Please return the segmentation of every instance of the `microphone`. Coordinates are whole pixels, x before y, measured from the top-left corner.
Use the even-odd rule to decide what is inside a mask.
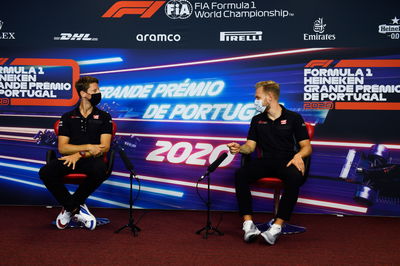
[[[227,158],[228,154],[226,152],[221,155],[208,167],[207,172],[211,173],[211,172],[215,171],[216,167],[217,169],[219,165]]]
[[[228,154],[226,152],[222,154],[207,168],[206,174],[201,177],[200,176],[200,180],[204,179],[204,177],[216,170],[221,163],[227,158]]]
[[[134,168],[131,162],[128,158],[123,148],[120,148],[119,150],[119,154],[125,166],[130,172],[134,174]]]

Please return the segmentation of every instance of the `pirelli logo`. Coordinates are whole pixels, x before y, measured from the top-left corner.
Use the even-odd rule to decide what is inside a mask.
[[[258,41],[262,41],[262,37],[263,33],[262,31],[233,31],[229,32],[220,32],[220,41],[229,42],[235,42]]]
[[[161,7],[167,1],[118,1],[111,6],[102,16],[104,18],[120,18],[125,15],[140,15],[140,18],[151,18]]]

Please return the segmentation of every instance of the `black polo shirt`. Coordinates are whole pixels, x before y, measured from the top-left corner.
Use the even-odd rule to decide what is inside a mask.
[[[273,121],[268,116],[266,112],[256,115],[252,119],[247,139],[255,141],[262,152],[264,158],[286,158],[293,157],[296,152],[295,149],[297,143],[301,141],[309,138],[309,136],[303,119],[300,114],[286,109],[281,105],[282,109],[282,113],[280,117]]]
[[[74,145],[91,144],[100,144],[100,138],[101,134],[112,134],[112,120],[110,114],[95,107],[93,109],[92,113],[85,119],[80,112],[79,107],[73,110],[62,115],[61,120],[59,124],[59,131],[58,135],[70,137],[69,143]]]

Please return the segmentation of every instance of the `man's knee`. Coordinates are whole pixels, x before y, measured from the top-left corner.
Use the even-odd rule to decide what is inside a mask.
[[[46,166],[41,167],[39,171],[39,176],[41,180],[47,180],[49,177],[49,172],[50,174],[49,167],[48,165],[44,165]]]
[[[56,177],[54,176],[59,176],[63,174],[66,171],[65,167],[67,166],[63,165],[63,161],[58,160],[54,160],[52,161],[51,161],[42,167],[39,171],[39,176],[42,180],[46,180]]]
[[[292,165],[288,167],[287,172],[286,170],[284,174],[283,172],[283,180],[285,184],[285,187],[299,187],[303,185],[305,183],[306,177],[302,175],[302,173],[294,166]]]

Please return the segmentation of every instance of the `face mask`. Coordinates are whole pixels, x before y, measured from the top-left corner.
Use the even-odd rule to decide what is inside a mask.
[[[257,100],[257,98],[254,102],[255,108],[258,112],[262,113],[266,110],[266,106],[263,106],[262,104],[262,100]]]
[[[101,99],[101,93],[94,93],[96,94],[91,94],[91,99],[89,101],[93,107],[100,103]]]

